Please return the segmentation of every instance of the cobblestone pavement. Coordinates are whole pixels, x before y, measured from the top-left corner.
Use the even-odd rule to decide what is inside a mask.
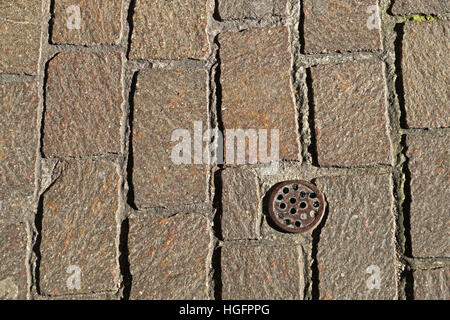
[[[7,299],[449,299],[450,273],[450,184],[449,33],[450,1],[444,0],[96,0],[1,0],[0,9],[0,297]],[[295,179],[313,182],[325,195],[327,206],[323,220],[314,231],[287,234],[274,227],[267,210],[269,191],[278,182]],[[218,137],[221,132],[235,141],[230,132],[235,129],[276,130],[279,134],[279,161],[277,170],[265,175],[267,164],[260,154],[243,162],[207,162],[201,152],[209,146],[208,128]],[[179,129],[193,139],[192,151],[181,165],[173,161],[178,142],[172,135]],[[212,143],[213,151],[221,150],[218,143]],[[224,153],[234,156],[234,146]],[[216,161],[222,153],[213,152]]]

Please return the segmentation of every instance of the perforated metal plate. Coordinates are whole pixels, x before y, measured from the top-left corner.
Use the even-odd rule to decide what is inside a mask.
[[[320,222],[324,214],[326,204],[323,195],[313,183],[300,180],[293,180],[280,183],[273,188],[269,199],[268,210],[271,218],[275,224],[283,230],[289,232],[296,233],[308,231],[316,227]]]

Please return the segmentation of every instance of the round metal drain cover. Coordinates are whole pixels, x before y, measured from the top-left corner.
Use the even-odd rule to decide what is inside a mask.
[[[324,214],[325,208],[325,202],[323,194],[319,191],[317,187],[311,183],[299,180],[293,180],[280,183],[274,187],[269,199],[269,213],[274,223],[284,231],[296,233],[308,231],[316,227],[320,222]]]

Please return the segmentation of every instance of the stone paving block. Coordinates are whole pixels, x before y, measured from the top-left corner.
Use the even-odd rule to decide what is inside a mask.
[[[402,70],[407,126],[413,128],[431,128],[450,127],[449,88],[448,71],[450,68],[450,45],[448,40],[450,36],[450,21],[437,21],[430,23],[424,23],[408,22],[405,24],[402,48]]]
[[[12,0],[0,1],[0,73],[24,74],[37,75],[39,55],[41,25],[40,27],[41,7],[41,1]]]
[[[247,170],[231,169],[227,169],[222,172],[222,183],[223,187],[222,194],[222,219],[221,223],[222,229],[222,233],[224,240],[257,239],[257,234],[256,229],[259,224],[258,213],[260,210],[260,200],[258,190],[258,183],[257,178],[254,172]]]
[[[317,144],[317,154],[319,165],[324,166],[359,166],[366,165],[387,164],[391,163],[390,148],[390,143],[387,124],[386,95],[383,64],[379,62],[356,62],[351,64],[329,65],[318,66],[311,68],[313,94],[315,131]]]
[[[226,20],[240,19],[249,18],[255,19],[260,18],[267,16],[280,16],[286,14],[286,0],[220,0],[218,7],[219,14],[221,19]]]
[[[378,4],[378,0],[303,0],[305,53],[330,53],[338,51],[353,51],[376,50],[382,50],[382,45],[380,28],[376,26],[379,21],[379,14],[377,19],[375,8]]]
[[[199,70],[154,70],[139,71],[134,99],[134,106],[132,130],[133,166],[133,179],[135,202],[138,208],[190,204],[206,201],[207,173],[207,166],[202,162],[196,165],[195,146],[194,120],[201,122],[202,128],[200,135],[208,129],[207,90],[207,72]],[[172,158],[172,154],[183,141],[192,148],[180,155],[187,155],[187,161],[179,164]],[[189,137],[171,140],[175,130],[187,130]]]
[[[118,208],[117,191],[119,180],[116,170],[116,165],[105,161],[74,160],[67,162],[60,162],[57,166],[59,176],[52,186],[43,194],[42,237],[40,248],[41,257],[40,266],[40,287],[42,295],[49,296],[101,292],[117,289],[116,277],[118,277],[116,249],[116,227],[115,214]],[[75,281],[80,274],[80,282]]]
[[[208,221],[205,217],[195,214],[179,214],[169,218],[138,218],[130,220],[130,225],[128,245],[129,249],[129,257],[132,279],[130,299],[155,299],[168,300],[190,299],[194,300],[201,299],[209,299],[207,283],[209,270],[207,260],[209,255],[210,227]]]
[[[11,211],[17,209],[14,203],[18,204],[23,202],[23,198],[32,195],[34,190],[34,179],[35,159],[36,149],[38,142],[36,123],[36,118],[39,99],[37,92],[36,83],[32,82],[16,83],[17,82],[0,83],[0,200],[11,201],[10,206]],[[7,214],[2,210],[0,216]]]
[[[179,0],[175,1],[157,0],[136,0],[133,19],[133,31],[131,41],[130,57],[133,59],[185,59],[189,58],[198,59],[204,58],[209,53],[209,46],[206,31],[207,21],[206,10],[207,0]]]
[[[397,15],[414,14],[441,14],[445,13],[450,12],[450,0],[394,0],[392,8],[392,13]]]
[[[364,176],[320,178],[316,181],[317,185],[325,194],[328,204],[328,215],[320,233],[320,238],[317,249],[317,256],[319,275],[319,291],[321,299],[395,299],[397,287],[395,264],[395,225],[394,216],[391,210],[392,200],[392,184],[390,175]]]
[[[27,281],[27,272],[25,263],[26,257],[27,235],[24,224],[8,224],[0,223],[0,300],[7,300],[18,299],[22,300],[27,298],[27,292],[28,288]]]
[[[105,44],[105,43],[112,44],[117,43],[120,37],[121,25],[121,7],[122,1],[100,0],[95,1],[85,0],[61,0],[55,1],[53,14],[54,18],[52,28],[51,39],[53,43],[62,44],[78,44],[82,45]]]
[[[231,129],[263,129],[267,130],[268,149],[266,153],[270,155],[272,129],[279,129],[279,158],[285,160],[298,160],[299,156],[298,132],[295,107],[291,87],[291,79],[290,75],[291,59],[288,29],[279,27],[254,29],[241,32],[226,32],[219,35],[221,67],[220,81],[222,88],[222,118],[225,129],[225,139],[227,139],[226,130]],[[246,155],[248,155],[248,147],[246,147]]]
[[[426,270],[414,271],[414,300],[450,300],[450,268],[445,268],[446,269]]]
[[[407,150],[406,155],[409,159],[408,167],[410,174],[410,191],[411,195],[410,212],[410,216],[412,251],[413,256],[418,257],[450,257],[450,240],[448,236],[444,236],[450,234],[450,218],[448,212],[450,205],[450,165],[449,161],[450,155],[449,147],[450,143],[450,136],[424,135],[408,135],[406,140]]]
[[[111,153],[117,153],[121,152],[120,123],[122,116],[121,104],[123,100],[121,86],[121,57],[119,52],[88,53],[72,52],[67,52],[59,54],[48,63],[48,78],[46,88],[46,107],[44,119],[43,152],[48,157],[71,156],[87,156]]]
[[[221,247],[222,298],[226,300],[293,300],[302,299],[304,286],[302,277],[303,267],[300,263],[301,248],[294,246],[254,246],[232,245]]]

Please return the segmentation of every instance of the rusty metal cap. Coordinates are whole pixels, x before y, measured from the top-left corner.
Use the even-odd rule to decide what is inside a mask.
[[[325,211],[326,203],[323,195],[315,185],[309,182],[298,180],[292,180],[279,183],[272,188],[268,203],[268,210],[271,218],[276,225],[285,231],[293,233],[305,232],[313,229],[319,225]]]

